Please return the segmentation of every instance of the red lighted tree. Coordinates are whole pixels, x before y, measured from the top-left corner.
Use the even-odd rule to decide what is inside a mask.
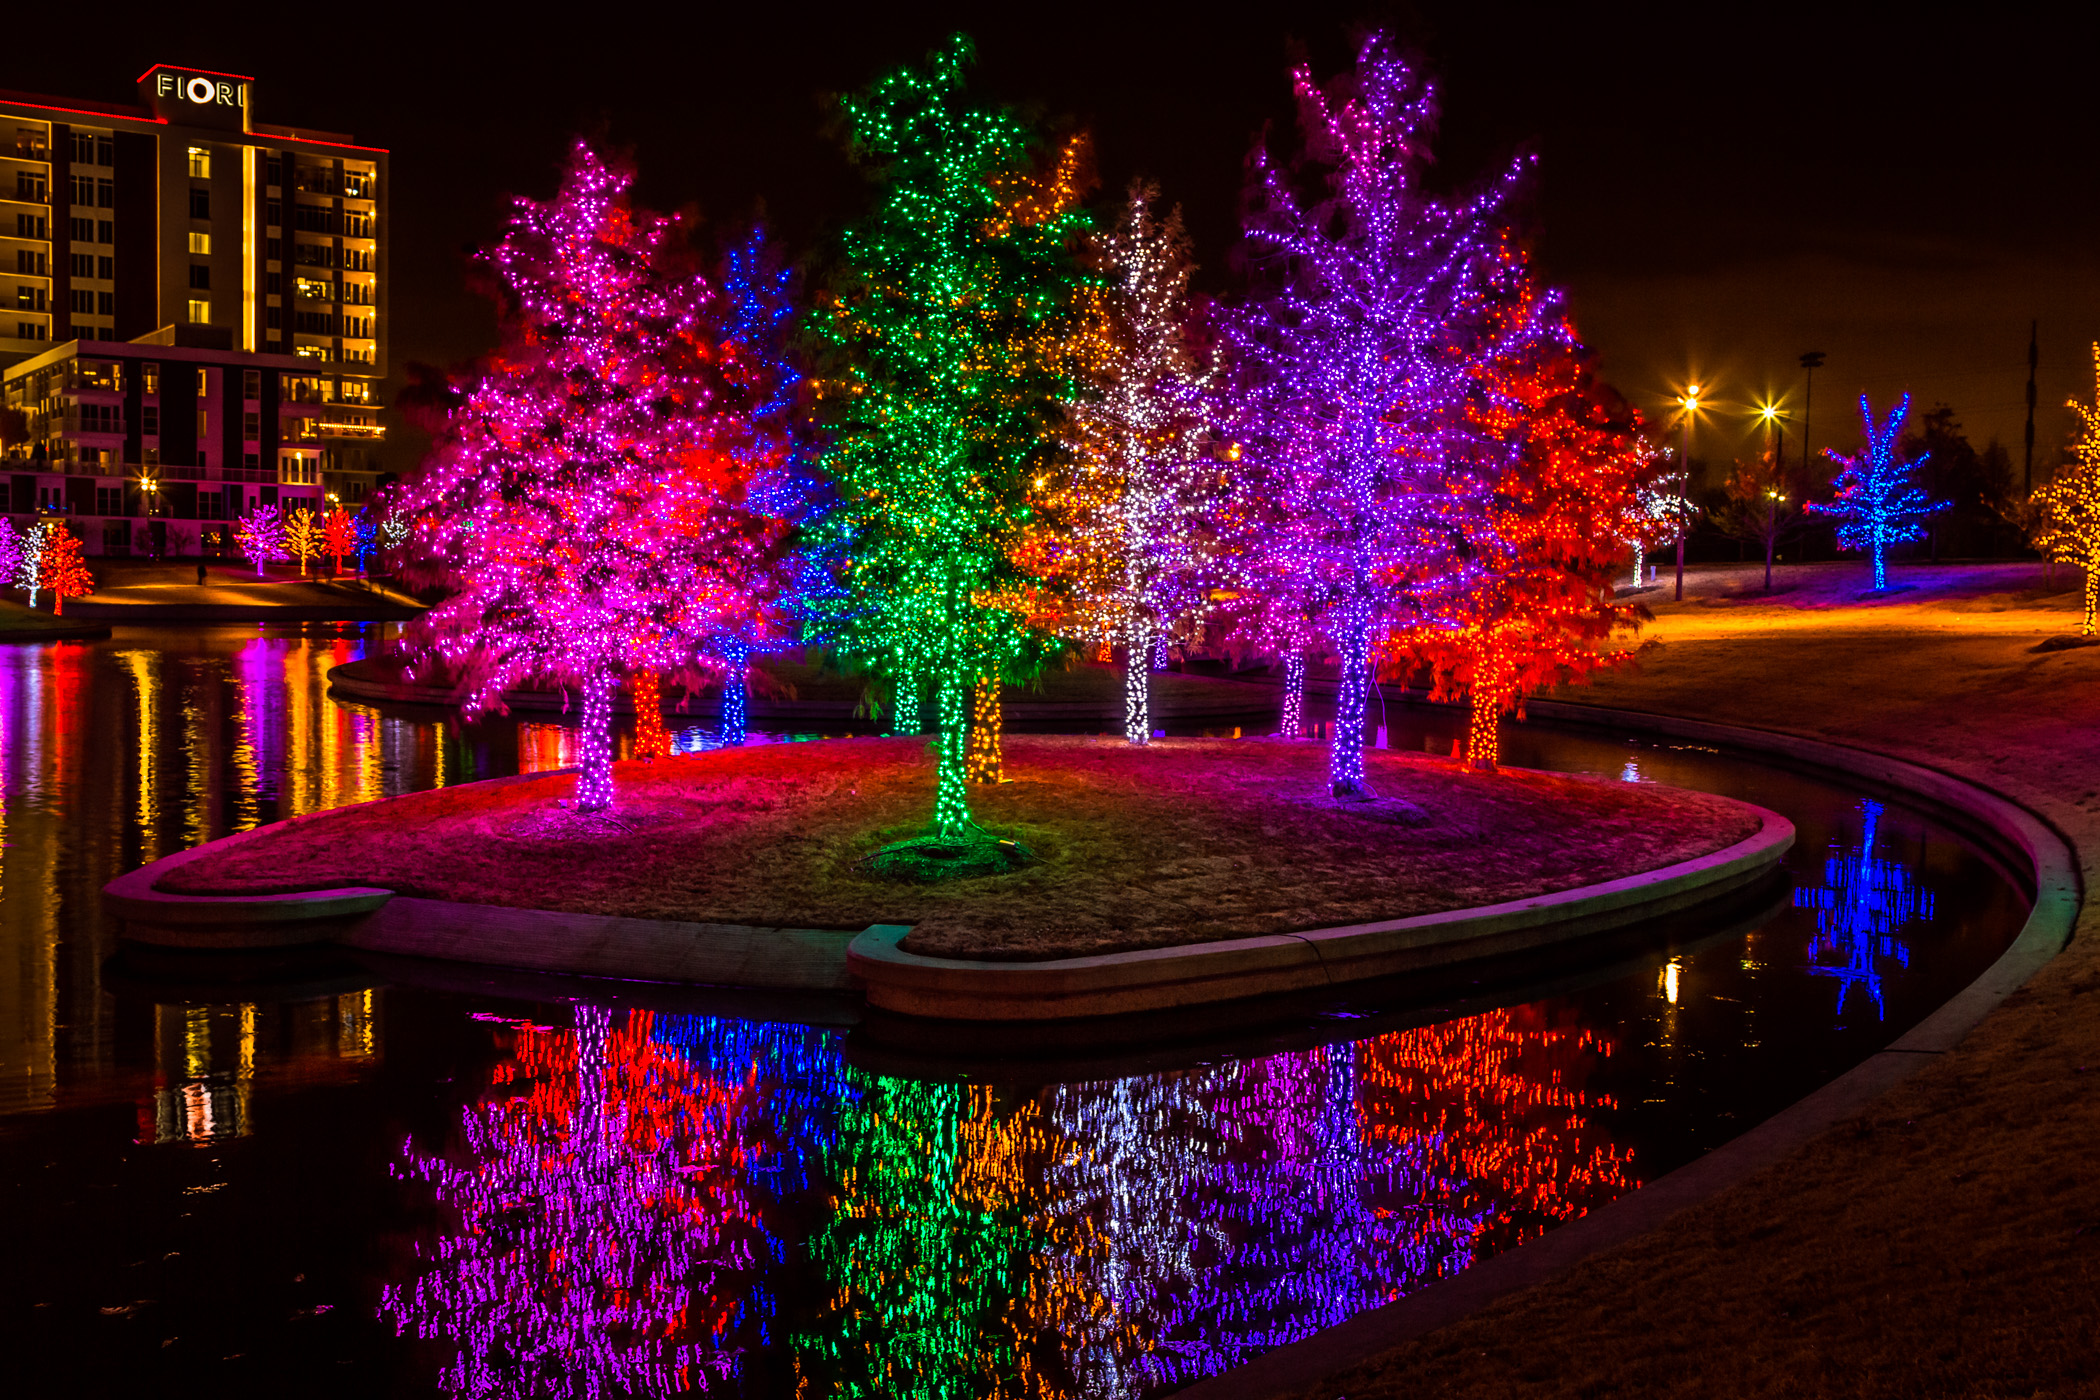
[[[339,574],[342,570],[344,555],[357,553],[358,540],[354,519],[339,503],[327,513],[322,524],[322,551],[332,556],[334,571]]]
[[[677,222],[640,211],[629,200],[632,173],[578,143],[557,198],[547,203],[519,200],[507,235],[487,255],[502,310],[503,346],[472,379],[439,390],[438,446],[406,500],[416,519],[411,550],[448,594],[418,625],[411,642],[462,677],[468,711],[499,705],[506,689],[532,680],[581,690],[577,808],[594,813],[612,805],[611,710],[617,687],[635,671],[677,672],[715,665],[705,648],[742,623],[750,560],[778,560],[791,527],[765,487],[763,455],[745,451],[752,427],[733,339],[722,331],[730,310],[699,270]]]
[[[1545,318],[1560,324],[1560,333],[1519,353],[1490,360],[1478,372],[1495,382],[1491,393],[1477,396],[1466,441],[1495,445],[1485,458],[1502,463],[1482,506],[1462,527],[1468,564],[1431,603],[1423,622],[1392,633],[1383,656],[1388,672],[1430,667],[1438,699],[1471,698],[1465,757],[1472,768],[1491,772],[1499,759],[1499,719],[1520,706],[1527,692],[1621,662],[1633,654],[1610,643],[1647,615],[1639,605],[1612,602],[1623,541],[1638,526],[1639,488],[1648,459],[1637,414],[1612,390],[1595,382],[1588,358],[1551,296],[1533,287],[1521,252],[1504,250],[1510,291],[1507,314],[1526,324]]]
[[[43,549],[38,562],[38,584],[53,594],[54,614],[62,616],[64,600],[69,597],[85,597],[93,591],[94,579],[83,558],[81,542],[61,522],[47,526]]]

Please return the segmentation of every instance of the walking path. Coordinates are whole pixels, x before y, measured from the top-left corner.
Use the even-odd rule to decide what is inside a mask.
[[[2085,908],[2072,944],[1961,1043],[1866,1111],[1760,1175],[1561,1275],[1299,1393],[1306,1397],[1689,1395],[1784,1396],[2093,1395],[2100,1375],[2100,1017],[2100,922]],[[1861,606],[1844,601],[1864,583],[1863,565],[1781,569],[1774,598],[1751,597],[1763,568],[1697,571],[1686,602],[1654,601],[1656,647],[1639,668],[1559,698],[1771,729],[1867,747],[1951,771],[2023,802],[2071,839],[2088,889],[2100,872],[2100,647],[2036,652],[2038,642],[2076,632],[2082,611],[2076,575],[2043,595],[2038,565],[1896,569],[1893,581],[1916,589]]]

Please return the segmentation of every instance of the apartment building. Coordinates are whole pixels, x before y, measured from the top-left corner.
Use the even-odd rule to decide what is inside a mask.
[[[378,384],[387,371],[386,152],[333,133],[259,122],[254,78],[160,65],[141,76],[131,105],[0,91],[0,444],[10,512],[120,506],[124,512],[78,530],[93,551],[137,536],[106,521],[168,512],[176,501],[259,501],[284,492],[363,500],[378,477]]]

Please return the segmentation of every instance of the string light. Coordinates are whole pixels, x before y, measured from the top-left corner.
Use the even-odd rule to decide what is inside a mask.
[[[1099,636],[1104,660],[1113,637],[1125,641],[1125,738],[1140,746],[1151,740],[1150,678],[1154,649],[1175,627],[1199,610],[1205,593],[1202,547],[1217,509],[1218,468],[1202,452],[1208,384],[1191,351],[1188,281],[1193,264],[1178,208],[1161,220],[1153,214],[1156,186],[1134,181],[1116,225],[1092,240],[1102,285],[1086,289],[1086,311],[1070,347],[1080,393],[1066,406],[1073,462],[1041,483],[1035,526],[1024,545],[1026,563],[1059,591],[1059,631],[1077,641]]]
[[[264,576],[267,563],[289,558],[285,540],[285,524],[279,508],[274,505],[262,505],[240,518],[233,532],[237,544],[243,554],[255,565],[258,577]]]
[[[1631,650],[1610,648],[1608,639],[1637,622],[1636,606],[1612,603],[1620,540],[1638,531],[1643,510],[1642,481],[1653,460],[1636,411],[1594,379],[1593,365],[1563,315],[1559,330],[1539,344],[1487,359],[1476,371],[1494,384],[1472,409],[1470,436],[1477,442],[1500,440],[1516,450],[1485,457],[1502,465],[1478,511],[1464,526],[1468,564],[1445,591],[1429,596],[1430,620],[1391,633],[1382,661],[1405,674],[1424,664],[1431,668],[1435,699],[1471,698],[1465,753],[1469,767],[1491,772],[1499,760],[1499,720],[1535,688],[1568,682],[1632,658]],[[1548,313],[1524,255],[1513,247],[1506,251],[1506,298],[1494,315],[1524,324]]]
[[[1246,527],[1248,597],[1240,626],[1292,650],[1321,635],[1341,667],[1329,766],[1330,787],[1338,798],[1368,798],[1363,753],[1371,655],[1390,628],[1419,620],[1419,594],[1445,587],[1466,566],[1465,527],[1475,527],[1508,445],[1470,431],[1480,398],[1496,391],[1477,365],[1562,334],[1551,297],[1526,302],[1530,315],[1490,317],[1508,298],[1504,224],[1531,162],[1521,160],[1471,198],[1438,200],[1423,185],[1436,107],[1430,83],[1397,55],[1385,35],[1372,34],[1360,48],[1354,70],[1321,89],[1302,63],[1294,73],[1304,160],[1284,169],[1257,148],[1245,207],[1255,292],[1227,326],[1236,367],[1223,412],[1243,423],[1259,477],[1257,512]],[[1299,194],[1305,167],[1322,171],[1323,194],[1310,202]]]
[[[1012,115],[965,99],[963,73],[973,54],[968,40],[957,35],[920,66],[899,69],[841,104],[853,157],[877,176],[876,209],[843,234],[839,277],[813,319],[833,366],[817,396],[834,430],[821,464],[836,487],[838,506],[816,530],[816,552],[836,562],[835,589],[810,600],[818,631],[846,653],[874,661],[900,686],[931,681],[939,723],[933,832],[947,838],[975,832],[967,795],[968,696],[982,677],[997,680],[1038,645],[1030,580],[1013,560],[1030,517],[1028,495],[1052,447],[1037,429],[1046,411],[1067,394],[1060,373],[1066,321],[1080,276],[1071,248],[1087,222],[1076,201],[1084,171],[1080,148],[1067,145],[1044,176],[1030,172],[1031,132]]]
[[[651,761],[669,756],[671,752],[670,736],[663,719],[661,673],[652,669],[638,668],[629,673],[628,684],[635,715],[635,758],[642,761]]]
[[[85,597],[93,591],[94,579],[83,559],[81,541],[74,537],[62,521],[46,525],[37,565],[39,584],[52,592],[54,603],[54,614],[62,616],[64,600],[69,597]]]
[[[1868,550],[1871,558],[1874,592],[1887,588],[1885,555],[1888,545],[1925,538],[1922,518],[1949,508],[1950,502],[1933,500],[1913,482],[1913,474],[1926,459],[1923,455],[1909,462],[1898,460],[1899,435],[1910,408],[1910,395],[1905,393],[1885,421],[1877,424],[1867,396],[1861,395],[1860,406],[1867,442],[1864,452],[1847,456],[1827,447],[1824,454],[1842,468],[1835,480],[1836,498],[1829,503],[1808,502],[1807,510],[1839,519],[1837,539],[1841,548]]]
[[[341,573],[344,554],[355,554],[358,549],[358,530],[351,513],[337,503],[326,514],[322,522],[322,551],[333,556],[334,568],[337,573]]]
[[[577,143],[560,191],[552,202],[518,201],[508,234],[487,255],[502,289],[504,345],[477,377],[458,386],[431,462],[403,499],[416,520],[411,543],[422,569],[450,593],[412,627],[412,644],[461,679],[467,712],[501,704],[503,692],[531,679],[581,690],[576,807],[594,813],[613,803],[611,700],[634,669],[689,673],[717,667],[720,639],[779,640],[784,579],[794,578],[791,449],[769,425],[777,420],[780,377],[734,306],[687,259],[677,222],[638,211],[628,198],[634,175]]]
[[[726,638],[715,645],[723,664],[723,688],[718,719],[718,741],[721,746],[736,747],[744,745],[747,739],[749,708],[748,698],[750,666],[748,645],[740,638]]]
[[[42,586],[41,571],[41,560],[48,541],[51,526],[44,522],[26,528],[22,539],[18,571],[15,575],[16,585],[26,590],[28,606],[34,610],[38,594]]]
[[[2100,607],[2100,387],[2096,387],[2095,404],[2090,406],[2073,399],[2066,404],[2080,415],[2082,434],[2070,445],[2074,464],[2031,493],[2038,519],[2030,543],[2050,561],[2080,566],[2085,576],[2082,635],[2094,635],[2096,607]],[[2093,346],[2096,380],[2100,382],[2100,342]]]
[[[1003,779],[1003,750],[999,717],[999,682],[994,678],[982,678],[972,692],[973,714],[966,760],[968,780],[975,783],[997,784]]]
[[[283,548],[289,556],[298,560],[302,577],[307,577],[309,560],[319,557],[323,549],[323,530],[313,511],[303,506],[292,510],[283,519]]]

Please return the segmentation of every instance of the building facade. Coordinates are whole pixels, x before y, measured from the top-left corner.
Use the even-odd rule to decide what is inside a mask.
[[[123,552],[143,537],[136,521],[222,518],[176,511],[240,510],[290,496],[362,501],[377,482],[379,383],[387,371],[386,152],[340,135],[257,122],[252,78],[156,65],[140,78],[135,106],[0,91],[0,439],[9,511],[75,514],[90,552]]]

